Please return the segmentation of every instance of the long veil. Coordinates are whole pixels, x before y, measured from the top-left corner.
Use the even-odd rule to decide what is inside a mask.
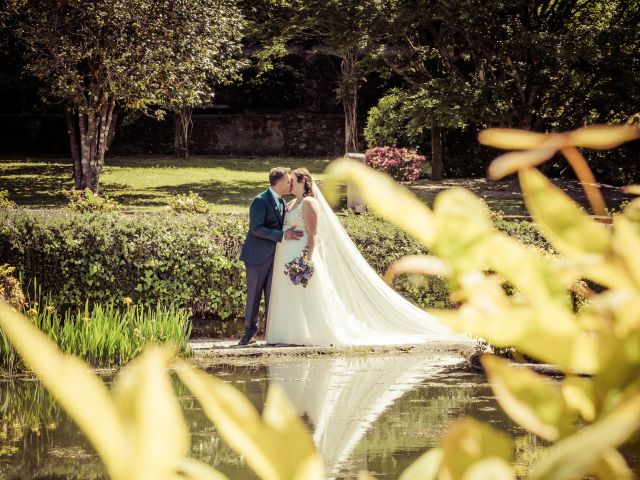
[[[328,274],[346,309],[369,328],[388,337],[383,341],[388,344],[390,339],[394,339],[395,343],[421,343],[432,340],[469,341],[468,337],[453,332],[436,318],[411,303],[386,284],[367,262],[351,239],[314,181],[313,186],[313,193],[318,202],[317,253],[327,267]]]

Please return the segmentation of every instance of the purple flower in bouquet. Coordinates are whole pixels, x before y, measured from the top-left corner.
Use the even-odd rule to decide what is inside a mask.
[[[303,251],[301,256],[297,257],[285,264],[284,274],[289,276],[291,282],[295,285],[302,285],[305,289],[313,275],[314,269],[312,260],[307,256],[308,252],[307,247]]]

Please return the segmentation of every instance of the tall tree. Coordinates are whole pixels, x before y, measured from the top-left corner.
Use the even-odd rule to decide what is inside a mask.
[[[307,53],[335,58],[339,63],[338,82],[335,90],[337,100],[343,105],[345,124],[344,147],[346,153],[359,151],[358,136],[358,90],[366,74],[376,66],[372,60],[377,47],[377,39],[385,19],[386,12],[390,5],[390,0],[291,0],[287,2],[272,2],[268,0],[243,0],[243,10],[251,20],[250,37],[256,40],[252,46],[255,57],[263,70],[271,67],[274,57],[283,56],[289,51],[302,49]]]
[[[617,116],[630,115],[640,99],[638,89],[640,12],[640,0],[499,0],[488,2],[481,0],[405,0],[396,2],[390,11],[382,57],[395,74],[404,80],[408,108],[414,112],[414,120],[436,127],[448,128],[454,115],[458,124],[500,125],[539,130],[574,127],[586,121],[606,121]]]
[[[216,87],[227,84],[238,79],[240,70],[247,64],[242,57],[242,37],[244,20],[240,10],[235,4],[225,0],[202,1],[198,0],[180,0],[164,17],[165,28],[172,33],[168,38],[167,48],[173,53],[167,60],[164,70],[167,75],[163,82],[165,86],[164,94],[167,100],[166,106],[174,113],[175,123],[174,145],[176,158],[187,158],[189,154],[189,142],[193,126],[192,117],[193,108],[206,105],[212,100]]]
[[[378,38],[384,31],[387,10],[390,6],[390,2],[383,0],[320,0],[304,1],[300,0],[298,4],[304,36],[317,43],[311,48],[315,52],[335,57],[340,61],[339,81],[336,89],[337,99],[342,103],[345,121],[345,152],[359,152],[358,131],[358,94],[360,85],[367,72],[373,69],[375,64],[372,60],[378,46]]]
[[[116,117],[119,109],[137,110],[161,116],[163,112],[154,107],[167,104],[176,97],[171,95],[179,90],[181,98],[188,97],[202,85],[189,76],[195,71],[200,75],[200,69],[189,68],[194,58],[201,55],[206,58],[209,53],[200,51],[192,55],[175,55],[192,42],[202,49],[207,46],[202,41],[186,37],[176,39],[174,28],[189,24],[188,30],[215,37],[224,29],[237,30],[236,17],[217,16],[216,5],[224,5],[213,0],[202,0],[207,7],[200,9],[198,19],[190,15],[195,2],[184,0],[97,0],[89,2],[78,0],[6,0],[3,15],[14,39],[22,44],[25,50],[27,71],[39,79],[45,97],[64,106],[74,167],[74,184],[77,189],[89,188],[97,193],[105,154],[114,138]],[[167,28],[167,22],[173,23],[172,28]]]

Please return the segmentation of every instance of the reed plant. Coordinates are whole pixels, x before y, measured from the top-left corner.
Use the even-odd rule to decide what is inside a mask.
[[[38,293],[34,297],[44,301],[30,301],[25,315],[64,352],[81,357],[95,367],[110,368],[124,365],[137,356],[147,343],[170,344],[182,355],[189,356],[188,340],[191,330],[188,311],[171,305],[142,306],[134,304],[126,297],[121,304],[113,302],[91,304],[87,301],[82,309],[59,311]],[[25,368],[5,336],[4,332],[0,331],[0,368],[6,373],[12,374],[24,371]]]

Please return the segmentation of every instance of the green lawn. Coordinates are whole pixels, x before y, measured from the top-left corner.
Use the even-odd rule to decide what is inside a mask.
[[[182,162],[170,156],[107,157],[105,168],[100,179],[100,190],[117,200],[128,211],[163,209],[170,195],[196,192],[213,206],[215,212],[246,212],[253,197],[268,185],[268,170],[275,166],[283,166],[292,168],[307,167],[317,179],[322,180],[324,171],[332,159],[326,158],[265,157],[247,158],[198,156]],[[10,199],[22,206],[34,208],[63,207],[67,202],[59,190],[72,188],[72,164],[67,158],[23,158],[19,159],[0,159],[0,190],[8,190]],[[450,187],[465,187],[483,199],[492,210],[516,217],[528,216],[516,178],[512,177],[496,182],[480,178],[468,179],[447,179],[437,182],[425,179],[408,186],[422,201],[431,206],[437,194]],[[577,181],[564,179],[553,181],[583,206],[588,206],[583,190]],[[621,202],[630,199],[620,188],[602,185],[602,192],[609,207],[617,208]]]
[[[274,166],[283,166],[292,168],[305,167],[317,178],[322,179],[323,172],[332,159],[324,158],[284,158],[274,157],[250,158],[194,157],[185,161],[179,161],[171,157],[121,157],[107,158],[100,180],[100,190],[124,205],[127,210],[145,210],[163,208],[169,195],[195,192],[214,205],[214,210],[222,212],[237,212],[246,211],[252,198],[268,185],[267,171]],[[0,160],[0,190],[8,190],[10,198],[19,205],[40,208],[60,207],[66,204],[66,198],[59,193],[61,189],[72,188],[72,164],[65,158],[39,158],[35,159]]]

